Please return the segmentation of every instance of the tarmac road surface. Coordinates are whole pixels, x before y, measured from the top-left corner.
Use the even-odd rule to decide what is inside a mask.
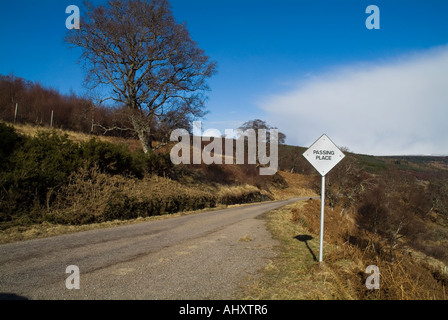
[[[40,239],[0,245],[0,298],[52,299],[163,299],[167,300],[182,299],[232,299],[240,286],[252,276],[256,275],[275,255],[273,248],[276,244],[267,230],[264,220],[259,218],[266,212],[297,201],[308,199],[308,197],[242,206],[111,228],[94,230]],[[73,265],[79,269],[79,289],[67,289],[76,285],[76,271],[65,269]]]

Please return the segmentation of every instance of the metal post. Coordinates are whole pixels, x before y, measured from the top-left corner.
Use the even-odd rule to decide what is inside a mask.
[[[320,231],[320,243],[319,258],[319,262],[322,262],[323,260],[323,244],[324,224],[324,217],[325,197],[325,176],[322,176],[321,198],[321,212]]]
[[[53,125],[53,109],[51,112],[51,117],[50,126],[52,129]]]

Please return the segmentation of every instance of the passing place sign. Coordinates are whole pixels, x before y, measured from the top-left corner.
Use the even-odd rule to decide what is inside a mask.
[[[313,166],[323,177],[338,163],[342,160],[345,156],[339,148],[324,134],[309,148],[309,149],[305,151],[303,155]]]

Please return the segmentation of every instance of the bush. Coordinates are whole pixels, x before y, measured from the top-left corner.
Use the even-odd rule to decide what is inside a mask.
[[[216,200],[213,195],[205,192],[199,192],[188,194],[171,193],[167,190],[164,194],[153,193],[143,197],[132,196],[124,193],[117,193],[112,197],[110,197],[101,218],[102,221],[115,220],[124,220],[142,217],[155,216],[165,214],[170,214],[183,211],[189,211],[202,209],[216,206]]]
[[[81,145],[83,156],[88,166],[92,167],[97,165],[102,172],[114,175],[118,174],[135,176],[141,178],[144,174],[144,160],[141,154],[133,154],[127,146],[106,142],[102,142],[92,138],[91,140]]]
[[[10,173],[11,167],[11,163],[10,158],[13,152],[23,143],[23,139],[15,132],[14,128],[3,123],[0,123],[0,187],[0,222],[9,221],[12,219],[12,215],[16,212],[17,204],[20,203],[20,194],[12,192],[8,189],[12,181],[12,177]]]
[[[59,189],[45,215],[47,221],[66,224],[81,224],[95,222],[101,222],[113,220],[125,220],[140,217],[144,217],[201,209],[208,207],[215,207],[217,198],[210,192],[186,187],[172,180],[155,176],[139,179],[120,176],[112,176],[100,172],[97,166],[89,169],[82,167],[76,172],[72,173],[67,184]]]
[[[170,177],[173,172],[173,164],[171,161],[169,153],[163,154],[149,153],[151,154],[146,155],[146,169],[149,173],[164,177]]]
[[[0,149],[0,170],[6,170],[8,166],[9,162],[9,157],[13,152],[21,143],[23,139],[15,132],[14,128],[3,123],[0,123],[0,142],[1,140]]]
[[[111,176],[100,172],[97,166],[88,169],[81,167],[78,171],[74,172],[70,175],[68,183],[59,189],[45,215],[45,219],[51,222],[66,224],[81,224],[95,222],[99,220],[107,204],[108,199],[112,198],[116,193],[128,188],[132,181],[120,176]]]
[[[1,199],[0,208],[3,213],[1,220],[10,220],[14,216],[32,212],[36,213],[30,216],[31,220],[39,220],[38,208],[46,201],[47,194],[50,190],[54,190],[62,186],[67,180],[70,174],[78,168],[81,164],[81,160],[78,145],[69,140],[66,135],[62,136],[58,135],[54,132],[48,133],[41,132],[34,138],[23,138],[23,143],[13,151],[9,158],[9,165],[8,170],[2,173],[1,180],[3,187],[1,191]]]
[[[217,194],[218,198],[218,202],[225,205],[229,205],[245,203],[250,203],[263,201],[272,200],[267,193],[262,191],[256,187],[248,185],[243,186],[235,186],[221,187]]]
[[[81,165],[81,156],[77,144],[68,139],[67,135],[59,135],[55,132],[47,133],[41,132],[33,139],[28,138],[25,142],[23,146],[12,155],[12,161],[14,165],[15,176],[21,183],[22,188],[29,190],[29,189],[43,191],[48,188],[58,187],[67,181],[68,176]]]

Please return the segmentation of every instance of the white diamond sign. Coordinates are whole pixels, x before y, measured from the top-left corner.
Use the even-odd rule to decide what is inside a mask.
[[[337,164],[342,160],[345,156],[337,146],[324,134],[310,147],[310,148],[303,153],[303,155],[313,166],[323,177]]]

